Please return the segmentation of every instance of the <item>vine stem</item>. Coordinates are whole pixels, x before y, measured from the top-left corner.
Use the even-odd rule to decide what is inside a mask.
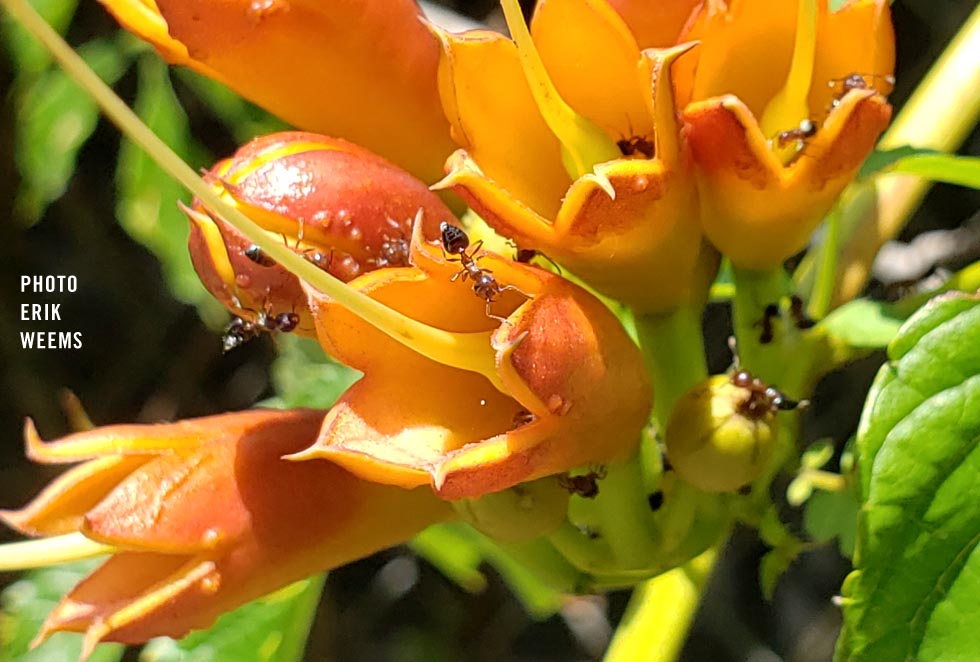
[[[686,639],[686,635],[697,609],[701,595],[716,561],[718,548],[712,547],[687,563],[642,584],[635,590],[629,606],[604,658],[604,662],[670,662],[676,659]]]

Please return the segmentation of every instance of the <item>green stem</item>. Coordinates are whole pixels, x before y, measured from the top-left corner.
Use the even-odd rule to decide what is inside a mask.
[[[663,574],[640,585],[634,592],[626,613],[617,630],[605,657],[605,662],[669,662],[676,659],[684,643],[691,622],[696,612],[700,597],[709,577],[717,556],[717,548],[712,548],[682,566]]]
[[[811,317],[818,320],[824,318],[829,311],[834,292],[837,264],[839,257],[839,251],[841,220],[841,211],[839,206],[835,206],[827,217],[823,241],[819,248],[817,274],[808,306],[808,312]]]
[[[608,543],[614,557],[622,569],[637,569],[646,567],[654,560],[656,549],[650,519],[650,514],[641,466],[641,458],[638,454],[625,463],[609,465],[595,501],[599,518],[600,533]]]
[[[700,310],[689,307],[682,307],[667,313],[636,316],[635,320],[638,337],[654,387],[654,418],[663,430],[677,399],[687,390],[707,377],[707,371],[700,320]]]
[[[752,271],[735,268],[733,272],[736,289],[733,304],[733,323],[740,365],[765,381],[772,383],[778,382],[786,365],[781,356],[785,342],[763,344],[760,339],[766,306],[779,303],[789,292],[789,282],[781,267],[770,271]]]

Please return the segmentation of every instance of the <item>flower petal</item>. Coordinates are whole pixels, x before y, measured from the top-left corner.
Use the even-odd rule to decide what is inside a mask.
[[[685,110],[684,117],[688,125],[688,135],[697,165],[701,205],[701,220],[706,237],[737,266],[752,269],[772,268],[803,248],[813,230],[834,203],[844,186],[850,181],[889,121],[891,109],[881,96],[870,90],[854,90],[845,97],[794,162],[785,168],[775,157],[749,109],[736,98],[730,96],[694,103]]]
[[[654,47],[660,48],[671,46],[679,42],[678,38],[683,28],[690,20],[701,0],[607,0],[608,4],[616,10],[627,24],[641,50]]]
[[[459,35],[439,34],[444,49],[439,70],[439,89],[445,113],[451,122],[454,140],[471,154],[488,174],[541,215],[551,217],[556,213],[562,196],[571,182],[562,164],[559,141],[551,132],[539,112],[524,75],[514,43],[500,34],[487,31],[473,31]]]
[[[794,0],[731,0],[727,7],[720,2],[706,2],[699,18],[700,25],[696,34],[684,35],[684,39],[698,38],[701,42],[693,92],[694,101],[727,94],[736,94],[755,116],[760,117],[767,103],[785,83],[793,53],[798,3]],[[821,14],[826,13],[826,0],[821,0]]]
[[[217,418],[227,423],[228,435],[213,427],[214,437],[202,441],[197,448],[150,458],[110,490],[85,518],[85,534],[133,551],[117,553],[71,592],[50,615],[39,639],[59,630],[86,632],[85,652],[102,640],[136,643],[157,636],[181,637],[190,630],[208,627],[218,615],[254,598],[319,571],[333,568],[409,538],[427,525],[453,516],[450,508],[427,489],[411,491],[361,481],[337,465],[323,461],[295,463],[280,458],[307,446],[316,436],[324,412],[299,410],[249,412],[202,419],[210,424]],[[107,457],[82,466],[101,469]],[[115,467],[108,467],[112,478],[118,476]],[[151,430],[165,426],[131,426]]]
[[[809,98],[809,104],[815,118],[819,119],[827,113],[833,99],[841,95],[843,78],[855,73],[861,74],[872,88],[887,96],[892,87],[888,77],[894,72],[895,60],[895,39],[891,19],[889,2],[885,0],[852,0],[831,14],[821,14],[818,26],[818,38],[812,89]]]
[[[409,0],[391,0],[381,3],[358,0],[345,0],[326,4],[309,0],[271,0],[262,3],[249,0],[216,1],[160,0],[157,4],[171,38],[160,41],[158,31],[138,30],[138,34],[171,51],[173,39],[184,45],[192,62],[180,61],[215,72],[218,78],[240,93],[302,129],[345,137],[392,160],[429,183],[438,178],[442,162],[452,148],[445,119],[441,114],[436,85],[438,47],[435,40],[421,23],[418,6]],[[113,13],[127,17],[133,15],[133,0],[103,0]]]
[[[531,26],[534,42],[559,93],[571,107],[597,124],[611,137],[617,140],[634,136],[653,136],[653,125],[644,98],[649,95],[649,78],[642,75],[639,48],[626,25],[604,0],[544,0],[537,4]]]

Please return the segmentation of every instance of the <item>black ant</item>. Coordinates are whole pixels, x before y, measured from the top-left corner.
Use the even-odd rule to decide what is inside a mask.
[[[269,256],[256,244],[250,244],[243,252],[244,256],[257,265],[265,267],[269,267],[273,266],[277,263]]]
[[[778,133],[774,140],[779,148],[784,148],[794,141],[797,143],[797,151],[802,151],[806,140],[817,134],[817,127],[815,123],[809,119],[805,119],[800,122],[799,127]]]
[[[541,257],[552,265],[558,274],[562,273],[561,267],[547,255],[535,249],[524,248],[516,247],[514,259],[517,262],[524,264],[530,264],[534,258]]]
[[[464,282],[468,276],[473,282],[473,290],[478,296],[486,301],[486,315],[505,323],[507,319],[491,314],[491,304],[502,293],[509,290],[515,291],[530,299],[531,297],[516,287],[511,285],[501,286],[492,274],[492,270],[481,268],[477,263],[481,256],[479,251],[483,244],[482,240],[477,241],[470,250],[469,237],[462,229],[443,221],[440,225],[442,247],[447,260],[460,262],[462,268],[449,280],[456,281],[461,275]]]
[[[810,329],[816,325],[816,321],[811,318],[805,311],[803,299],[797,295],[790,296],[790,314],[797,329],[802,330]]]
[[[264,311],[256,314],[255,322],[237,316],[233,318],[227,327],[222,339],[224,353],[238,347],[255,338],[263,332],[271,332],[276,331],[287,333],[295,330],[300,321],[300,316],[294,312],[281,313],[274,316]]]
[[[741,403],[739,407],[740,413],[746,417],[758,420],[778,411],[789,411],[804,407],[809,403],[805,401],[795,401],[787,398],[775,387],[766,385],[763,381],[745,370],[738,370],[731,375],[730,380],[734,386],[747,389],[749,394],[745,401]]]
[[[536,417],[529,411],[525,409],[519,409],[514,415],[512,419],[512,423],[515,429],[528,424],[534,421]]]
[[[601,466],[581,475],[572,475],[565,473],[559,475],[558,480],[560,487],[567,490],[570,494],[574,494],[586,499],[594,499],[599,493],[598,481],[604,479],[607,473],[605,467]]]
[[[876,79],[881,79],[884,83],[890,87],[894,87],[896,81],[894,76],[890,75],[868,74],[852,73],[841,79],[834,79],[828,82],[828,86],[834,88],[837,84],[841,84],[841,90],[831,102],[831,109],[836,108],[840,103],[842,99],[849,91],[857,89],[870,89],[872,86],[868,83],[867,78]]]
[[[762,344],[767,344],[773,341],[775,333],[773,321],[780,317],[780,308],[778,304],[772,303],[765,307],[762,318],[754,325],[763,327],[758,340]],[[805,313],[803,300],[797,295],[791,295],[789,312],[795,327],[799,330],[806,330],[815,326],[816,322]]]
[[[655,152],[655,146],[654,142],[644,136],[633,136],[618,140],[616,144],[624,156],[631,156],[639,153],[649,159],[653,159]]]

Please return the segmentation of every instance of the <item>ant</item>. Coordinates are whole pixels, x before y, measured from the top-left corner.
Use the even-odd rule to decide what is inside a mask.
[[[654,158],[655,148],[654,142],[643,136],[633,136],[618,140],[616,144],[624,156],[631,156],[638,153],[649,159]]]
[[[815,123],[809,119],[805,119],[800,122],[799,127],[778,133],[774,140],[779,148],[784,148],[794,141],[797,143],[797,152],[802,151],[806,140],[814,136],[817,132],[817,127]]]
[[[767,344],[773,341],[775,333],[773,321],[780,317],[780,306],[776,303],[771,303],[765,307],[762,319],[755,325],[763,327],[758,340],[762,344]],[[803,300],[797,295],[791,295],[789,313],[797,330],[806,330],[815,326],[816,322],[805,313]]]
[[[409,262],[410,246],[409,241],[405,238],[403,233],[397,222],[389,217],[387,220],[390,227],[399,233],[399,237],[393,237],[385,233],[379,251],[379,256],[370,259],[377,268],[409,266]]]
[[[241,317],[234,317],[228,325],[222,338],[223,350],[227,352],[240,346],[260,335],[263,331],[268,332],[279,331],[285,333],[295,330],[300,321],[299,315],[294,312],[283,313],[272,315],[266,312],[259,312],[253,322]]]
[[[754,376],[746,370],[740,369],[733,373],[730,378],[730,382],[737,387],[748,389],[749,395],[739,406],[740,412],[746,417],[758,420],[778,411],[791,411],[807,406],[808,401],[795,401],[787,398],[775,387],[766,385],[762,380]]]
[[[572,475],[565,473],[559,475],[558,480],[560,487],[567,490],[570,494],[575,494],[583,498],[594,499],[599,493],[599,487],[597,481],[604,479],[607,473],[605,466],[599,466],[582,475]]]
[[[244,256],[257,265],[265,267],[269,267],[273,266],[277,263],[269,256],[256,244],[250,244],[243,252]]]
[[[536,418],[533,413],[525,409],[519,409],[514,415],[512,419],[512,423],[515,429],[533,422]]]
[[[462,276],[464,282],[468,276],[473,282],[473,291],[486,301],[486,315],[505,323],[507,319],[491,314],[491,303],[502,293],[509,290],[516,291],[529,299],[533,298],[515,286],[509,285],[501,286],[492,274],[491,270],[482,268],[476,263],[482,255],[479,251],[483,244],[482,240],[477,241],[470,250],[469,236],[460,228],[443,221],[440,225],[442,247],[447,260],[460,262],[462,268],[450,279],[452,283]]]
[[[535,249],[524,248],[516,247],[514,261],[524,264],[531,264],[532,260],[537,257],[541,257],[552,265],[558,274],[562,273],[561,267],[547,255]]]
[[[890,87],[894,87],[896,81],[894,76],[890,75],[868,74],[852,73],[840,79],[834,79],[828,82],[828,86],[833,88],[839,83],[841,86],[841,92],[831,101],[831,109],[836,108],[840,103],[843,97],[850,91],[856,89],[870,89],[872,86],[868,83],[867,78],[876,79],[881,79],[884,83]]]

